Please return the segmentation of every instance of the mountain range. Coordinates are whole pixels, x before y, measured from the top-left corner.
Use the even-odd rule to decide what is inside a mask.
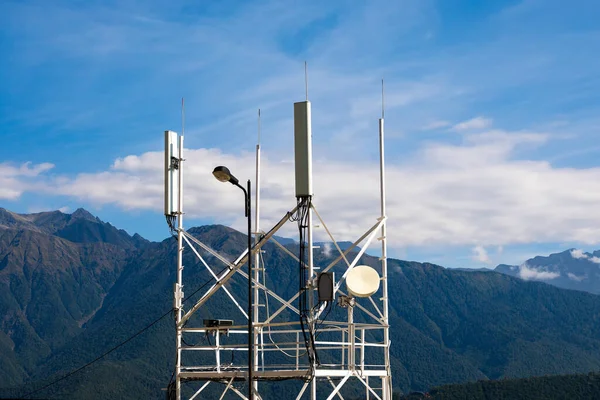
[[[80,209],[71,214],[55,212],[20,215],[0,208],[0,337],[0,396],[22,396],[82,366],[121,343],[161,316],[165,317],[109,355],[58,383],[36,393],[35,397],[70,398],[128,398],[161,399],[174,368],[174,325],[170,310],[175,279],[176,241],[171,237],[159,242],[150,242],[137,235],[132,236]],[[541,282],[525,280],[499,272],[454,270],[431,264],[389,259],[391,350],[394,388],[405,393],[446,384],[492,379],[586,372],[600,370],[600,297],[583,291],[561,289]],[[190,233],[228,258],[234,258],[245,249],[245,235],[220,224],[188,229]],[[272,243],[265,246],[264,262],[272,284],[291,294],[297,286],[297,263]],[[186,297],[210,277],[190,251],[184,256]],[[199,311],[198,318],[221,318],[226,315],[238,320],[244,318],[227,298],[217,296]],[[246,281],[233,280],[228,283],[231,292],[245,293]],[[332,258],[322,249],[315,252],[315,264],[323,265]],[[375,264],[378,259],[365,254],[360,263]],[[290,251],[296,252],[297,242],[285,243]],[[202,253],[209,264],[218,262],[214,258]],[[592,264],[595,253],[585,255]]]
[[[133,253],[149,242],[137,235],[131,238],[127,233],[99,220],[83,209],[79,209],[72,214],[64,214],[58,211],[45,213],[21,215],[0,208],[0,313],[3,317],[0,326],[0,367],[5,385],[19,383],[38,367],[43,360],[84,330],[84,325],[102,306],[105,296],[116,281]]]
[[[570,249],[560,253],[551,254],[548,256],[538,256],[528,260],[520,265],[509,265],[501,264],[496,267],[494,271],[528,280],[539,280],[562,288],[586,291],[591,293],[600,294],[600,250],[589,253],[576,249]]]

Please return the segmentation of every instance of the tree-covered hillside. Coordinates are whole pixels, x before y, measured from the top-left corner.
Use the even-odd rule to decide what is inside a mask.
[[[510,379],[491,381],[481,381],[463,384],[446,385],[434,388],[426,393],[413,393],[403,396],[397,395],[396,397],[402,400],[436,399],[443,400],[570,400],[574,399],[581,400],[595,400],[600,398],[600,373],[580,374],[536,377],[517,379]]]
[[[450,270],[431,264],[390,260],[389,285],[393,385],[398,392],[426,391],[435,386],[491,379],[586,372],[600,369],[600,297],[587,293],[561,289],[538,282],[529,282],[494,272],[471,272]],[[75,234],[68,239],[56,235],[65,227],[43,232],[28,225],[0,227],[0,254],[8,255],[9,262],[0,272],[6,284],[21,276],[28,276],[33,260],[40,266],[35,271],[54,271],[43,282],[49,293],[57,293],[57,297],[47,297],[48,308],[72,310],[68,314],[53,312],[54,325],[76,328],[59,333],[34,329],[39,338],[45,332],[42,342],[25,338],[17,348],[13,325],[3,325],[0,335],[0,368],[5,378],[0,383],[0,395],[18,396],[37,388],[81,366],[127,339],[171,309],[177,245],[172,237],[159,243],[148,243],[137,237],[122,237],[114,231],[90,234],[98,225],[77,232],[87,232],[82,243]],[[175,356],[173,318],[169,315],[119,349],[80,372],[39,393],[36,397],[79,398],[125,398],[160,399],[171,375]],[[277,288],[284,297],[293,293],[298,285],[297,263],[274,245],[266,244],[264,258],[269,285]],[[245,249],[245,235],[229,228],[215,225],[189,229],[192,234],[232,260]],[[241,322],[244,318],[229,299],[218,295],[200,310],[196,318],[228,318]],[[185,294],[189,296],[211,277],[190,252],[184,258]],[[10,288],[11,297],[0,297],[0,307],[16,315],[29,315],[29,310],[15,300],[20,292]],[[31,258],[37,254],[51,254],[64,248],[76,251],[77,257]],[[239,277],[227,284],[232,293],[245,293],[247,282]],[[36,354],[38,343],[53,343],[36,359],[25,359],[21,354]],[[332,256],[316,250],[315,263],[323,266]],[[86,290],[85,282],[97,283],[102,289]],[[366,255],[360,263],[373,264],[378,260]],[[113,265],[111,275],[102,274],[108,265]],[[214,258],[206,256],[208,264],[219,265]],[[294,253],[296,245],[291,242],[285,245]],[[193,304],[196,294],[185,305],[186,310]],[[74,285],[79,295],[68,296]],[[45,234],[43,242],[32,238]],[[120,236],[123,242],[109,243]],[[62,245],[45,245],[50,240]],[[10,238],[18,233],[19,241]],[[331,316],[343,311],[334,309]]]

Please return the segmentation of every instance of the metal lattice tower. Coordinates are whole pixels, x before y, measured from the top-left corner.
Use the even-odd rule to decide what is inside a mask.
[[[165,213],[170,227],[178,238],[177,277],[174,293],[174,306],[176,310],[176,359],[174,389],[169,396],[178,400],[183,399],[182,386],[190,386],[194,392],[188,399],[200,399],[211,382],[225,383],[220,399],[229,397],[247,399],[240,385],[248,381],[249,365],[227,363],[233,353],[244,354],[248,351],[248,329],[245,323],[227,325],[217,320],[210,326],[193,326],[190,318],[201,310],[212,296],[222,291],[244,315],[248,316],[240,304],[241,296],[228,289],[229,284],[238,275],[246,281],[251,274],[253,291],[253,330],[255,356],[252,368],[254,397],[267,400],[260,390],[280,379],[295,379],[299,381],[296,400],[307,399],[316,400],[318,393],[328,392],[326,399],[343,398],[340,390],[354,381],[354,388],[361,387],[367,399],[392,400],[388,303],[384,141],[384,114],[379,120],[380,186],[380,210],[374,212],[373,223],[353,244],[342,250],[321,216],[313,199],[312,184],[311,130],[310,101],[294,103],[296,171],[296,204],[268,231],[260,231],[260,143],[256,147],[256,174],[254,240],[250,255],[247,250],[231,261],[186,231],[183,226],[183,136],[171,131],[165,131]],[[269,287],[262,261],[263,246],[270,241],[296,262],[306,278],[295,295],[286,298],[279,288]],[[379,274],[381,284],[375,294],[367,298],[356,298],[343,290],[346,277],[358,264],[368,247],[375,240],[381,241],[381,256],[375,268]],[[183,308],[183,250],[193,252],[203,266],[215,280],[189,309]],[[325,231],[338,255],[325,265],[314,265],[313,224],[317,221]],[[300,253],[296,254],[273,237],[290,220],[299,222]],[[334,302],[318,302],[318,279],[322,274],[336,270],[338,275],[333,287]],[[203,352],[208,355],[201,364],[186,364],[183,356],[189,352]],[[220,273],[201,256],[202,251],[208,253],[228,267]],[[325,320],[329,307],[343,307],[348,312],[338,312],[335,318]],[[260,301],[261,296],[279,306],[268,312]],[[185,343],[198,343],[198,337],[209,335],[212,343],[189,345]],[[243,270],[249,256],[254,258],[252,271]],[[282,364],[282,351],[289,362]]]

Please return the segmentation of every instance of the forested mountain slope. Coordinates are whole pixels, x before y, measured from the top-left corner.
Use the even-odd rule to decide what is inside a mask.
[[[71,229],[78,233],[68,239],[57,235],[67,227],[58,219],[52,231],[34,224],[32,229],[4,223],[0,230],[0,258],[9,257],[0,271],[0,282],[3,286],[0,305],[4,318],[0,336],[0,371],[11,379],[2,381],[0,394],[19,395],[77,368],[118,344],[170,310],[175,279],[176,242],[173,238],[150,244],[139,237],[123,236],[122,232],[94,219],[85,218],[84,229]],[[395,389],[406,393],[445,384],[498,378],[586,372],[600,369],[600,297],[588,293],[561,289],[540,282],[528,282],[495,272],[469,272],[446,269],[432,264],[390,260],[389,283],[392,363]],[[69,398],[162,398],[175,362],[173,316],[168,316],[113,353],[84,370],[39,393],[43,396]],[[297,262],[273,245],[266,244],[264,259],[269,281],[284,296],[294,293],[298,285]],[[240,254],[246,246],[245,236],[237,231],[217,225],[189,229],[192,234],[230,259]],[[225,296],[217,296],[198,312],[197,318],[229,318],[240,322],[244,317]],[[185,292],[187,297],[209,279],[209,275],[190,252],[184,258]],[[247,282],[239,277],[228,284],[233,293],[245,293]],[[316,265],[325,265],[331,258],[316,250]],[[376,257],[364,256],[361,263],[376,264]],[[203,252],[209,265],[223,266]],[[285,244],[295,253],[295,243]],[[185,305],[188,310],[195,298]]]

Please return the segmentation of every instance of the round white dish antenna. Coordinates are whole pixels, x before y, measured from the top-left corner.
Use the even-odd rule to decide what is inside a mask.
[[[380,279],[379,275],[375,269],[369,266],[364,265],[360,265],[354,267],[348,274],[346,278],[346,285],[349,293],[355,297],[364,298],[369,297],[376,293],[380,285]]]

